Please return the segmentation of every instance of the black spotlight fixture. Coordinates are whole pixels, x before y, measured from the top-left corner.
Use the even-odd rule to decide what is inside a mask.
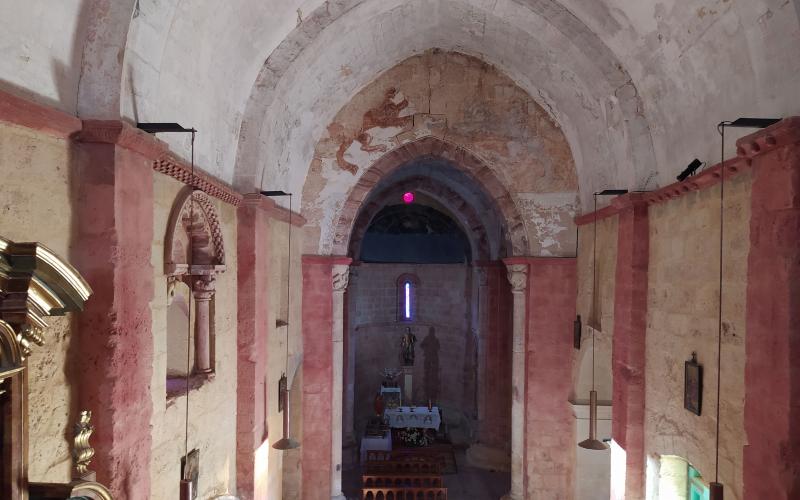
[[[698,168],[699,168],[705,163],[698,159],[694,159],[677,177],[677,181],[681,182],[695,174]]]
[[[137,123],[137,128],[151,134],[173,132],[183,133],[196,132],[195,128],[186,128],[177,123],[160,122],[146,123],[139,122],[141,123]]]
[[[581,316],[577,314],[577,316],[573,323],[573,347],[579,351],[581,347],[582,327],[582,323]]]
[[[615,195],[623,195],[628,193],[628,189],[607,189],[596,193],[594,194],[602,196]]]
[[[770,126],[781,121],[781,118],[758,118],[742,117],[725,125],[730,127],[745,128],[765,128]]]
[[[274,190],[270,191],[260,191],[260,195],[261,194],[268,197],[289,196],[291,196],[291,194],[285,192],[280,190]]]

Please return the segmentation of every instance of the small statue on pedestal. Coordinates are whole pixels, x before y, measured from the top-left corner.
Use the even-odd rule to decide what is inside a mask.
[[[401,353],[404,366],[413,366],[415,356],[414,345],[416,341],[416,337],[411,331],[411,327],[406,327],[406,331],[401,340]]]

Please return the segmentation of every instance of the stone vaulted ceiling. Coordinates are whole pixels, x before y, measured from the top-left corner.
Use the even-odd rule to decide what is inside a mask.
[[[261,185],[301,193],[316,146],[332,119],[349,100],[382,73],[410,57],[434,47],[477,57],[507,75],[547,112],[563,131],[574,160],[580,196],[584,209],[593,191],[604,187],[651,188],[668,183],[695,156],[713,162],[719,155],[715,123],[740,116],[786,116],[800,112],[796,89],[800,66],[800,0],[329,0],[192,0],[32,0],[0,2],[0,86],[83,117],[179,122],[199,128],[198,157],[200,167],[245,191]],[[179,154],[189,149],[182,137],[164,137]]]

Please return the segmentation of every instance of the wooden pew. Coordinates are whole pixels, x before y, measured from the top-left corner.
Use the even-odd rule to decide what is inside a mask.
[[[362,475],[362,488],[379,488],[383,487],[404,488],[420,488],[443,487],[443,481],[441,475],[427,474],[388,474],[384,475]]]
[[[380,460],[376,461],[368,461],[364,466],[364,475],[409,474],[422,474],[441,475],[442,468],[440,463],[421,460]]]
[[[429,488],[362,488],[362,500],[447,500],[447,488],[440,488],[433,487]]]

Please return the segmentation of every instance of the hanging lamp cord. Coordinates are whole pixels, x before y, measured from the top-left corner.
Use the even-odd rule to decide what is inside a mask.
[[[718,126],[718,131],[721,136],[720,187],[720,227],[719,250],[719,282],[718,315],[717,364],[716,425],[715,448],[715,482],[719,483],[720,413],[721,391],[721,360],[722,338],[722,305],[723,283],[723,247],[724,225],[724,195],[725,167],[724,163],[725,145],[725,127],[732,122],[723,121]]]
[[[287,391],[288,389],[288,369],[289,347],[289,328],[291,312],[290,303],[291,264],[292,259],[291,252],[292,215],[292,195],[290,192],[289,197],[288,235],[287,250],[287,294],[286,333],[285,346],[286,350],[285,363],[285,370],[284,374],[287,378]],[[284,401],[284,405],[288,405],[288,401]]]
[[[595,340],[597,321],[597,312],[595,306],[597,302],[596,297],[597,292],[596,287],[596,278],[597,272],[596,257],[597,235],[597,225],[599,221],[597,215],[597,195],[595,192],[594,197],[594,210],[595,218],[593,226],[593,268],[592,291],[592,320],[593,324],[592,329],[592,391],[595,391]]]
[[[190,282],[190,291],[188,312],[187,343],[186,359],[185,394],[186,398],[185,417],[185,443],[184,464],[188,464],[188,439],[189,417],[190,368],[191,334],[193,329],[192,322],[192,290],[193,286],[191,270],[193,258],[192,237],[191,233],[194,222],[194,194],[195,188],[194,155],[195,136],[196,132],[193,128],[191,131],[191,173],[190,186],[191,190],[190,197],[189,230],[188,245],[188,274]],[[184,465],[184,477],[189,468]]]

